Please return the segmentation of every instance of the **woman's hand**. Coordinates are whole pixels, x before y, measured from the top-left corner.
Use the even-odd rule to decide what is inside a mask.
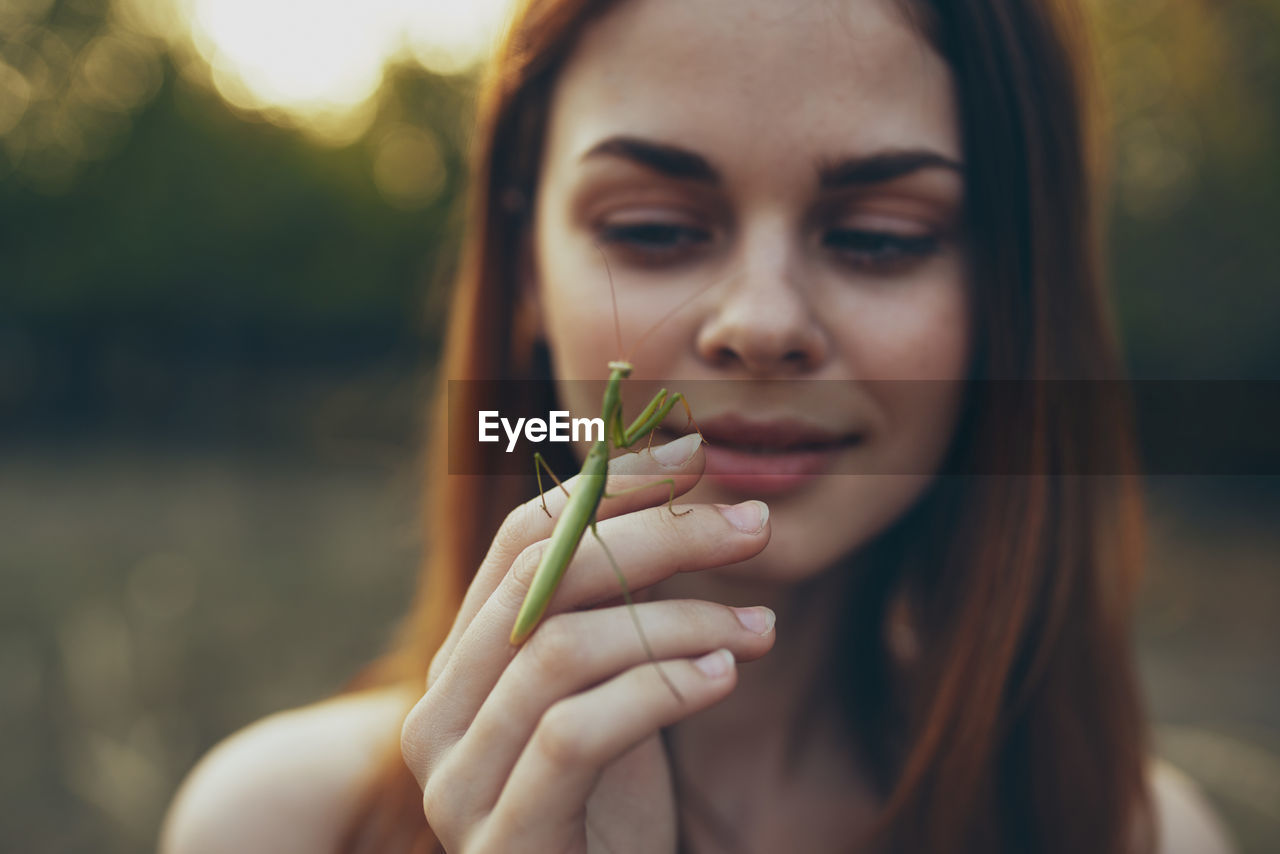
[[[470,588],[450,633],[431,664],[426,693],[406,718],[402,735],[403,756],[424,789],[424,814],[447,852],[643,852],[675,850],[676,814],[669,766],[658,731],[726,697],[737,681],[734,661],[758,658],[773,646],[772,615],[760,608],[737,609],[698,600],[661,600],[636,604],[637,615],[663,671],[684,698],[679,700],[647,658],[625,606],[592,607],[619,597],[619,583],[599,543],[587,533],[540,625],[518,650],[507,639],[553,524],[536,499],[517,508],[506,518]],[[675,574],[730,564],[756,555],[769,540],[768,507],[756,501],[728,508],[693,504],[693,512],[676,517],[666,506],[669,490],[656,486],[601,502],[598,527],[633,591]],[[694,487],[705,463],[696,436],[613,461],[608,492],[674,476],[677,495]],[[559,488],[547,494],[548,506],[556,517],[566,498]]]

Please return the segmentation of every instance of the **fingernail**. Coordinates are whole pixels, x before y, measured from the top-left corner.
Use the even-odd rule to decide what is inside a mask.
[[[701,438],[697,433],[684,436],[663,445],[652,448],[652,457],[665,467],[673,468],[682,466],[690,460],[701,443]]]
[[[733,653],[726,649],[719,649],[692,662],[707,678],[719,678],[729,673],[733,667],[734,661]]]
[[[772,610],[763,606],[744,608],[733,608],[734,612],[742,626],[748,630],[760,635],[766,634],[774,627],[776,616]]]
[[[737,528],[745,533],[753,534],[761,531],[769,518],[769,510],[767,504],[758,500],[750,500],[734,505],[727,505],[719,504],[715,505],[725,518]]]

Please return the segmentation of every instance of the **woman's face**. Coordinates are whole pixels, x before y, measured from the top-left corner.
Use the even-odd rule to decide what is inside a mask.
[[[566,381],[606,378],[608,361],[627,356],[636,370],[623,386],[624,406],[633,417],[659,384],[687,392],[707,440],[707,474],[687,499],[731,503],[758,496],[770,504],[774,538],[762,555],[730,571],[784,582],[810,577],[855,551],[913,504],[942,460],[955,426],[969,354],[968,295],[960,222],[964,186],[957,110],[947,67],[891,3],[878,0],[800,3],[759,0],[627,0],[589,27],[562,72],[552,98],[539,184],[528,282],[552,355],[561,401],[576,416],[599,416],[600,386]],[[667,424],[678,430],[687,420],[679,407]],[[623,347],[615,334],[615,294]]]

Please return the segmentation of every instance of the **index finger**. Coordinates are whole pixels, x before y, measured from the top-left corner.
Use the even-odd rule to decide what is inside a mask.
[[[568,499],[564,491],[557,487],[545,494],[547,513],[542,508],[542,498],[533,498],[515,508],[504,520],[467,591],[448,635],[433,659],[427,682],[428,688],[448,659],[462,634],[505,576],[518,555],[532,544],[550,537]],[[597,518],[602,520],[652,506],[686,492],[696,484],[705,465],[705,455],[700,452],[702,441],[698,434],[690,434],[666,444],[610,460],[606,493],[614,492],[636,485],[639,479],[657,476],[674,479],[673,491],[657,489],[629,492],[603,499],[597,511]],[[563,483],[571,495],[580,476],[576,476]]]

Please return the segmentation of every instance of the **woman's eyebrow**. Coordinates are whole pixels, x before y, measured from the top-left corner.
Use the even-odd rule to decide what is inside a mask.
[[[672,145],[654,142],[630,136],[612,136],[596,144],[581,157],[583,161],[600,156],[612,156],[631,161],[671,178],[694,181],[711,185],[721,184],[721,177],[715,168],[703,157],[685,149]]]
[[[930,149],[896,149],[817,163],[818,187],[829,190],[883,183],[926,168],[943,168],[963,173],[962,163]],[[647,168],[669,178],[697,182],[715,186],[722,182],[720,173],[701,155],[677,146],[630,136],[607,137],[582,155],[582,161],[604,156],[620,158]]]
[[[819,188],[830,190],[872,185],[893,180],[919,170],[930,168],[944,168],[963,174],[964,168],[962,163],[929,149],[908,149],[887,151],[819,163],[817,168]]]

